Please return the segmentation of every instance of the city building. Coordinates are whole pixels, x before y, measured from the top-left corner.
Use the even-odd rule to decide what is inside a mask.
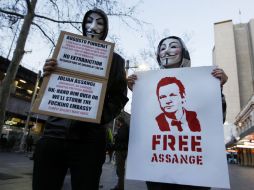
[[[227,144],[227,148],[234,148],[238,153],[238,158],[241,164],[247,166],[254,166],[254,93],[254,19],[252,19],[247,23],[233,24],[232,20],[223,21],[214,24],[214,43],[215,43],[213,51],[213,64],[218,66],[224,69],[228,76],[228,82],[224,85],[223,90],[226,97],[227,105],[227,115],[226,122],[234,125],[238,134],[237,138],[233,138],[231,142]]]
[[[27,116],[29,112],[36,82],[37,78],[37,73],[34,72],[20,65],[13,85],[12,84],[11,93],[7,105],[5,118],[5,123],[3,127],[2,133],[5,137],[9,139],[14,137],[18,143],[22,136],[25,131],[24,130],[25,124],[27,120]],[[28,129],[29,133],[35,137],[39,137],[43,130],[43,125],[47,117],[42,115],[32,114],[30,120],[28,124]],[[0,56],[0,84],[1,84],[10,63],[10,61],[4,57]]]

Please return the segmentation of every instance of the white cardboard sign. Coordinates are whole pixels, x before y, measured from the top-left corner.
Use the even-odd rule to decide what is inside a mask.
[[[100,123],[109,74],[113,55],[114,44],[109,42],[93,39],[83,36],[63,31],[59,35],[58,41],[53,54],[53,58],[57,60],[57,66],[50,76],[44,77],[41,89],[37,98],[33,106],[32,111],[36,113],[71,119],[97,123]],[[89,86],[89,84],[94,84],[94,86]],[[89,88],[92,90],[87,90]]]
[[[135,84],[133,89],[130,134],[127,163],[126,178],[130,179],[168,183],[201,186],[225,188],[229,188],[229,180],[223,135],[221,96],[219,81],[211,75],[213,67],[201,67],[195,68],[167,69],[137,73],[138,79]],[[172,97],[182,105],[181,110],[184,110],[179,123],[174,122],[165,115],[165,109],[174,109],[173,101],[162,102],[168,95]],[[176,83],[174,78],[180,81],[183,87]],[[173,83],[167,86],[167,81],[171,81]],[[181,95],[176,95],[181,90]],[[173,91],[177,88],[177,93]],[[177,109],[178,104],[175,103]]]
[[[113,44],[106,42],[91,40],[82,36],[71,34],[66,32],[62,33],[63,37],[63,40],[57,57],[58,67],[78,72],[104,77],[106,77],[108,65],[108,61],[113,47]]]
[[[98,80],[85,77],[81,78],[74,75],[63,75],[59,73],[54,73],[49,77],[45,87],[43,86],[44,93],[42,97],[38,99],[35,103],[38,108],[37,112],[43,114],[66,118],[79,120],[84,121],[100,122],[102,106],[103,106],[102,97],[104,97],[106,86],[106,82],[102,80]]]

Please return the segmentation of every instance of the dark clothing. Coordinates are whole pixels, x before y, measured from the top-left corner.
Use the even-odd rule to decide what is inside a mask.
[[[222,107],[223,117],[223,124],[225,122],[226,118],[226,114],[227,106],[224,94],[221,92]]]
[[[103,164],[105,160],[106,140],[106,129],[104,125],[110,122],[121,112],[128,100],[127,95],[127,85],[124,59],[114,52],[112,60],[107,86],[100,124],[79,121],[54,117],[49,117],[46,123],[43,136],[37,144],[35,152],[33,179],[33,190],[61,190],[61,189],[67,170],[70,169],[71,175],[72,190],[97,190],[99,187],[99,182]],[[104,29],[102,37],[99,39],[103,40],[106,38],[108,31],[108,19],[106,14],[101,10],[96,8],[86,13],[82,24],[83,31],[83,35],[86,35],[85,26],[87,22],[87,18],[92,12],[100,15],[104,21]]]
[[[106,140],[106,129],[103,125],[113,120],[121,111],[128,100],[127,95],[127,85],[124,64],[124,59],[118,54],[114,53],[111,66],[104,103],[101,120],[100,124],[78,121],[55,117],[51,117],[47,120],[42,138],[36,146],[34,163],[33,178],[33,190],[61,190],[62,185],[65,176],[68,169],[70,169],[71,174],[72,190],[82,190],[86,189],[93,190],[97,190],[99,186],[99,181],[102,170],[102,166],[105,160]]]
[[[85,141],[81,142],[75,141],[71,141],[60,139],[46,138],[42,138],[37,142],[36,146],[33,181],[33,189],[38,190],[61,190],[67,170],[70,169],[71,177],[72,190],[98,190],[99,186],[99,181],[102,170],[102,166],[105,160],[105,143],[102,141],[93,142]],[[103,135],[105,135],[101,129],[101,134],[97,137],[103,139]]]
[[[113,146],[113,136],[111,128],[107,127],[106,144],[106,154],[110,155],[109,156],[109,164],[112,160],[113,154],[114,153]]]
[[[122,126],[118,129],[117,133],[114,138],[114,146],[113,146],[115,151],[127,151],[128,149],[129,133],[129,126],[127,124],[123,124],[123,126]]]
[[[116,135],[115,136],[115,142],[114,147],[116,159],[116,173],[118,177],[118,182],[116,186],[119,190],[124,190],[124,184],[125,168],[125,164],[127,156],[128,145],[129,137],[129,127],[127,124],[123,124],[118,130]]]
[[[8,141],[7,138],[2,135],[0,139],[0,147],[2,151],[6,151],[7,149],[7,145]]]
[[[32,147],[34,143],[33,137],[32,136],[28,136],[30,137],[27,137],[26,142],[26,146],[27,152],[31,152],[32,151]]]
[[[76,140],[80,141],[87,140],[93,141],[98,140],[96,135],[97,131],[96,129],[109,122],[113,120],[121,111],[127,102],[128,101],[127,94],[127,85],[125,72],[124,67],[124,59],[118,54],[114,53],[110,71],[104,103],[102,115],[100,124],[78,121],[61,118],[54,117],[52,116],[47,120],[44,132],[43,137],[59,138],[61,139]],[[88,129],[87,126],[91,126]]]
[[[118,181],[116,187],[118,187],[119,190],[124,190],[124,184],[125,168],[125,164],[127,156],[127,151],[117,151],[115,152],[116,166],[116,173],[118,177]]]
[[[164,183],[150,182],[146,182],[148,190],[208,190],[211,188],[207,187],[192,186],[182,185],[172,184]]]

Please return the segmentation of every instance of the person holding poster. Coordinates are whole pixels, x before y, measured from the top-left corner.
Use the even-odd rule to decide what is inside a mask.
[[[128,100],[127,95],[127,86],[126,75],[124,65],[124,59],[119,55],[114,52],[107,86],[105,100],[103,106],[102,116],[100,124],[85,122],[54,117],[50,116],[45,125],[44,133],[38,142],[36,148],[35,153],[33,173],[33,190],[61,190],[64,180],[66,174],[69,168],[71,175],[71,184],[73,190],[85,190],[83,189],[96,190],[99,188],[99,183],[102,170],[102,166],[105,161],[106,139],[106,124],[113,120],[121,112]],[[88,11],[84,16],[83,23],[82,22],[83,35],[93,39],[105,40],[108,32],[108,19],[105,13],[101,10],[96,8]],[[53,59],[47,59],[44,68],[44,76],[50,74],[56,68],[57,62]]]
[[[191,111],[185,110],[184,106],[184,99],[185,95],[183,83],[174,77],[166,77],[159,82],[157,86],[157,95],[160,106],[163,113],[162,113],[156,117],[157,124],[161,131],[169,131],[172,129],[169,127],[175,125],[178,132],[185,130],[181,124],[184,117],[185,123],[188,123],[188,128],[193,132],[197,132],[201,131],[198,118],[195,112]],[[174,36],[170,36],[165,38],[160,41],[157,50],[157,60],[159,65],[161,69],[167,69],[185,67],[190,67],[191,63],[189,53],[184,43],[181,38]],[[147,186],[148,190],[207,190],[211,188],[205,187],[185,185],[164,183],[154,182],[147,182]],[[228,78],[222,69],[216,67],[211,74],[215,77],[219,79],[222,87],[226,82]],[[127,79],[129,89],[132,90],[138,75],[132,74]],[[223,113],[223,122],[225,121],[226,109],[226,104],[224,95],[221,93]],[[196,123],[195,127],[191,126],[188,120],[192,120]],[[170,89],[171,93],[169,95],[168,93]]]

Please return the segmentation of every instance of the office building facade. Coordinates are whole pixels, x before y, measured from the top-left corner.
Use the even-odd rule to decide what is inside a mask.
[[[218,66],[224,69],[228,76],[228,81],[224,86],[223,91],[226,97],[227,105],[227,116],[226,120],[228,123],[235,124],[238,133],[239,139],[233,139],[236,141],[235,146],[238,151],[238,155],[242,165],[254,166],[254,100],[254,26],[254,18],[247,23],[233,24],[232,20],[220,22],[214,24],[214,41],[215,45],[213,51],[213,64]]]

